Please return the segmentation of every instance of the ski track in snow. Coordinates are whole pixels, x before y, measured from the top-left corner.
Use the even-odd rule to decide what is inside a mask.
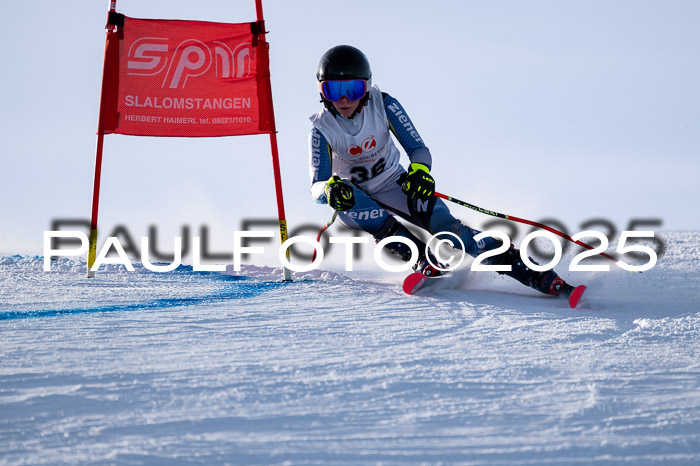
[[[195,273],[185,266],[172,273],[129,272],[112,265],[91,280],[84,279],[84,261],[55,260],[51,272],[42,272],[43,259],[23,256],[0,257],[0,464],[174,464],[194,463],[271,464],[393,464],[426,463],[500,464],[700,464],[700,313],[697,280],[700,267],[700,232],[666,233],[667,252],[651,271],[635,275],[613,267],[610,272],[562,273],[565,278],[590,285],[580,309],[570,310],[564,300],[542,297],[507,278],[488,273],[456,272],[427,286],[418,297],[401,293],[400,274],[374,280],[353,272],[314,271],[282,284],[279,269],[245,266],[239,277],[227,273]]]

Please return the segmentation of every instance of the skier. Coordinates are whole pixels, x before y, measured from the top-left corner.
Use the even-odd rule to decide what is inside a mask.
[[[328,50],[322,57],[318,66],[317,79],[324,109],[310,117],[312,127],[309,140],[310,156],[311,195],[318,203],[327,204],[338,213],[338,220],[349,228],[369,232],[377,242],[389,236],[401,236],[414,242],[421,253],[413,268],[429,277],[442,274],[433,255],[425,250],[427,246],[394,217],[399,217],[433,234],[447,232],[456,234],[464,244],[465,252],[473,257],[502,245],[501,240],[489,237],[477,242],[472,238],[480,232],[463,224],[452,216],[444,201],[434,196],[435,182],[430,173],[432,156],[401,104],[392,96],[371,85],[372,74],[368,60],[360,50],[348,45],[339,45]],[[573,288],[562,280],[553,270],[538,272],[527,267],[521,260],[519,251],[512,244],[506,252],[484,261],[494,265],[510,264],[511,272],[501,272],[545,294],[556,295],[564,292],[568,295]],[[406,262],[411,258],[410,247],[396,240],[387,244],[386,249]],[[392,132],[408,156],[410,163],[407,171],[400,164],[400,153],[390,137]]]

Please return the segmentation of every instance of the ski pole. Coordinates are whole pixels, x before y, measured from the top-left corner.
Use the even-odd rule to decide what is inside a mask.
[[[435,192],[435,196],[468,208],[484,214],[517,222],[538,227],[546,230],[590,250],[595,248],[579,240],[574,240],[568,235],[544,224],[513,216],[507,215],[479,207],[441,193]],[[604,252],[599,252],[600,255],[615,262],[620,260]]]
[[[334,212],[331,218],[319,231],[315,240],[320,243],[320,239],[324,231],[330,227],[333,224],[337,217],[337,211],[334,211]],[[317,255],[317,251],[318,250],[314,249],[312,257],[312,262],[314,262]]]

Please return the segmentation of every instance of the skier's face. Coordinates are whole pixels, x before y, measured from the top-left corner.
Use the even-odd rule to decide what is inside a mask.
[[[341,99],[337,101],[332,103],[336,111],[342,116],[348,118],[353,114],[360,104],[360,100],[352,101],[346,97],[342,97]]]

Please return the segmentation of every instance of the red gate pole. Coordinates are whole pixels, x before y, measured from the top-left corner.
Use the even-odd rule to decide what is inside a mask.
[[[91,219],[90,225],[89,244],[87,267],[87,278],[94,278],[94,271],[90,270],[94,263],[96,258],[97,236],[97,227],[102,160],[104,137],[104,133],[102,125],[103,113],[103,107],[105,96],[105,79],[109,71],[108,66],[108,52],[109,38],[115,31],[115,26],[107,23],[106,28],[105,54],[103,70],[100,105],[98,120],[97,145],[96,149],[95,168],[93,188]],[[116,0],[110,0],[110,4],[109,13],[116,13]]]
[[[277,202],[279,226],[281,243],[284,243],[288,237],[288,232],[286,222],[279,161],[278,146],[276,134],[277,133],[274,115],[274,109],[272,101],[271,85],[266,87],[270,95],[266,96],[270,106],[270,110],[272,117],[272,130],[270,133],[270,140],[273,170]],[[268,54],[268,46],[266,40],[264,26],[264,19],[262,5],[262,0],[255,0],[258,25],[261,27],[259,37],[259,48],[258,53],[263,53]],[[284,266],[284,281],[291,281],[291,272]],[[290,260],[290,254],[288,247],[285,254],[288,261]]]

